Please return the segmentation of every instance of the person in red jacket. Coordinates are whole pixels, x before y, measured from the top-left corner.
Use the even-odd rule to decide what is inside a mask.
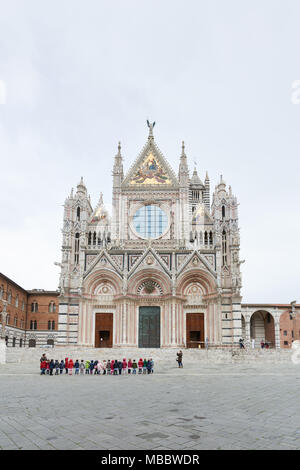
[[[47,369],[47,364],[46,360],[42,360],[40,363],[41,375],[45,375],[46,367]]]
[[[128,361],[128,374],[131,374],[132,366],[132,361],[130,358]]]
[[[113,375],[114,371],[114,362],[116,361],[112,360],[110,361],[111,367],[111,375]]]
[[[72,375],[73,368],[74,364],[72,359],[71,358],[68,362],[69,375]]]
[[[46,374],[49,374],[50,372],[50,362],[48,359],[46,362]]]
[[[142,358],[140,358],[138,362],[138,369],[139,369],[138,373],[141,374],[143,370],[143,366],[144,362]]]
[[[122,373],[123,375],[127,373],[127,363],[126,358],[123,358],[122,365]]]
[[[67,375],[68,373],[68,364],[69,360],[67,356],[65,359],[65,371]]]

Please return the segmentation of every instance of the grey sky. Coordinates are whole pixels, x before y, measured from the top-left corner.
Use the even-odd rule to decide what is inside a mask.
[[[6,103],[0,105],[1,212],[0,225],[0,271],[26,288],[57,288],[59,272],[53,261],[60,261],[61,231],[64,199],[83,176],[95,207],[101,190],[108,205],[111,201],[113,158],[117,150],[117,141],[121,140],[126,171],[140,151],[147,138],[146,119],[155,120],[154,138],[177,174],[182,141],[184,139],[191,172],[195,161],[201,178],[208,170],[213,190],[221,173],[238,198],[241,233],[241,258],[247,260],[243,266],[243,302],[284,302],[300,298],[300,241],[299,192],[300,105],[291,104],[292,83],[300,77],[300,1],[264,0],[247,2],[238,0],[139,1],[26,1],[0,0],[0,80],[6,84]]]

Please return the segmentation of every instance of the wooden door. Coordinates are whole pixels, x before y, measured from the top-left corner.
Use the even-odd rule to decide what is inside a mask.
[[[202,349],[204,346],[204,313],[186,313],[186,340],[187,348],[199,348],[199,344]]]
[[[96,313],[95,328],[95,348],[111,348],[113,344],[113,313]]]

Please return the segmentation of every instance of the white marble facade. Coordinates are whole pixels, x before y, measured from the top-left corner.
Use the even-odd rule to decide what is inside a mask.
[[[209,177],[207,173],[203,184],[195,169],[190,176],[183,142],[177,176],[156,144],[153,133],[154,124],[148,123],[149,134],[145,145],[125,177],[120,143],[113,167],[112,214],[107,213],[101,194],[97,206],[93,209],[83,178],[65,202],[63,228],[58,339],[59,344],[72,344],[96,346],[107,340],[107,334],[112,346],[138,346],[155,338],[156,347],[185,347],[189,338],[196,338],[201,344],[207,337],[210,344],[223,345],[237,344],[242,333],[241,316],[241,280],[239,252],[240,246],[237,200],[221,177],[211,197]],[[199,314],[202,319],[201,334],[191,330],[187,318],[191,314]],[[111,322],[109,328],[102,321]],[[145,323],[141,327],[143,314]],[[157,307],[148,310],[144,307]]]

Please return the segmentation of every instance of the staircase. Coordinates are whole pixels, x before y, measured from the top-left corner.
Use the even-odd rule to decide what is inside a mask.
[[[67,358],[82,360],[110,360],[114,359],[122,360],[123,358],[135,360],[153,358],[155,365],[176,364],[176,355],[179,349],[171,348],[146,348],[142,349],[133,347],[129,348],[98,348],[75,346],[59,346],[52,348],[6,348],[6,363],[38,363],[43,353],[50,359],[59,360]],[[291,361],[291,349],[271,349],[267,350],[263,349],[245,349],[245,350],[226,348],[220,349],[182,349],[183,355],[183,364],[199,362],[208,363],[228,363],[243,362],[247,363],[264,362],[284,362]]]

